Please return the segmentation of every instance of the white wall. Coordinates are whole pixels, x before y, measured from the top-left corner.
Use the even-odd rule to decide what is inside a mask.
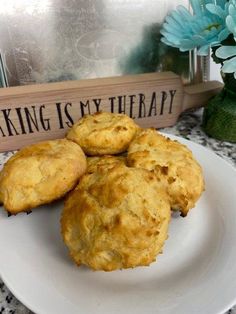
[[[210,80],[215,80],[222,81],[222,79],[220,74],[220,70],[221,66],[219,64],[215,64],[212,60],[211,58],[210,63]]]

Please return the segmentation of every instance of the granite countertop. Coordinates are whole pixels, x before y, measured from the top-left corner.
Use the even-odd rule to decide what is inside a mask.
[[[209,148],[236,168],[236,144],[218,141],[208,137],[204,133],[201,129],[200,125],[201,121],[202,110],[197,110],[199,111],[185,113],[181,115],[178,122],[174,127],[166,128],[162,129],[162,131],[169,134],[173,134],[185,138]],[[28,314],[32,312],[19,302],[10,292],[4,284],[0,278],[0,314]],[[13,153],[4,153],[0,155],[0,167],[4,162]],[[226,313],[236,314],[236,307]],[[236,296],[236,290],[235,293]]]

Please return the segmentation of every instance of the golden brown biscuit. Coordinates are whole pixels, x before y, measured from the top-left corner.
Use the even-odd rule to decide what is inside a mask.
[[[66,200],[61,219],[62,235],[65,243],[69,249],[71,256],[78,265],[84,264],[95,270],[99,270],[110,271],[118,269],[140,266],[147,266],[156,259],[156,255],[161,252],[163,244],[167,237],[167,233],[170,216],[170,207],[168,197],[165,192],[156,180],[155,175],[144,169],[129,168],[123,165],[118,164],[106,172],[102,171],[84,175],[76,189],[70,193]]]
[[[98,171],[98,169],[104,169],[105,171],[110,168],[118,164],[126,165],[126,157],[124,156],[120,156],[104,155],[106,156],[94,157],[88,157],[87,160],[87,173],[93,173]]]
[[[162,183],[165,185],[169,195],[172,209],[176,210],[180,210],[182,215],[186,216],[190,208],[194,207],[196,202],[199,198],[204,189],[204,181],[201,167],[194,158],[191,151],[185,146],[176,141],[173,141],[161,135],[154,129],[145,129],[147,130],[142,130],[132,142],[128,150],[127,162],[128,166],[142,168],[155,171],[157,178],[161,179]]]
[[[91,115],[86,115],[77,123],[71,128],[67,134],[67,138],[79,144],[87,155],[91,155],[92,156],[96,155],[117,154],[124,152],[128,147],[135,134],[139,127],[135,124],[134,120],[123,114],[118,114],[102,112]]]
[[[13,214],[23,211],[27,211],[37,206],[48,203],[61,197],[73,188],[77,183],[79,178],[86,170],[86,158],[81,148],[76,144],[65,139],[38,143],[24,148],[18,152],[8,160],[0,174],[0,197],[6,210]]]

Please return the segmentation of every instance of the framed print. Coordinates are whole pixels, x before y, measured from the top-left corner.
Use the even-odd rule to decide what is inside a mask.
[[[180,53],[177,49],[165,46],[161,41],[160,28],[168,11],[179,5],[188,6],[188,0],[85,0],[30,0],[2,0],[0,10],[0,34],[2,39],[0,46],[4,55],[7,80],[10,86],[91,78],[108,77],[160,71],[172,71],[180,75],[186,84],[193,79],[193,74],[198,75],[192,66],[190,60],[194,61],[193,57],[189,58],[189,53]]]

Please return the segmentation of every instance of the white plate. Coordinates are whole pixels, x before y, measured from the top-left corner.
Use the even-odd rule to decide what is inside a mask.
[[[34,210],[30,215],[22,214],[8,218],[4,211],[0,210],[0,275],[15,296],[36,313],[45,314],[119,314],[151,314],[214,314],[223,313],[236,302],[236,173],[234,169],[215,154],[196,144],[182,139],[178,139],[190,148],[203,167],[206,181],[206,190],[197,205],[186,218],[173,217],[170,226],[169,237],[164,248],[164,254],[158,257],[158,261],[149,267],[145,267],[108,273],[102,272],[94,272],[84,267],[78,268],[72,263],[68,256],[67,251],[61,239],[59,222],[62,205],[58,204]]]

